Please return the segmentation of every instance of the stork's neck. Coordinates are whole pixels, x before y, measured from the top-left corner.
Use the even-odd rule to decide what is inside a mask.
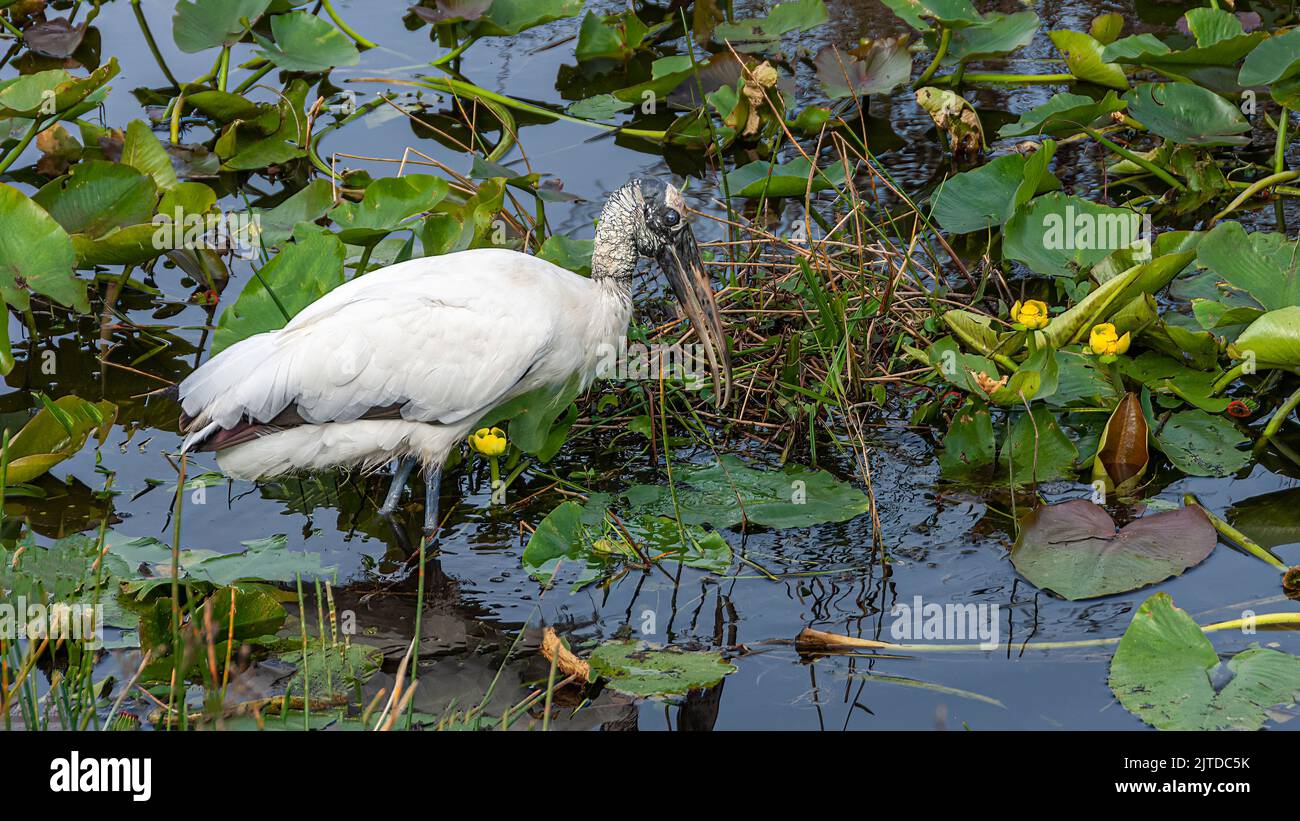
[[[596,231],[592,259],[592,278],[603,286],[629,293],[639,256],[636,246],[638,191],[633,191],[629,185],[613,192],[603,209]]]

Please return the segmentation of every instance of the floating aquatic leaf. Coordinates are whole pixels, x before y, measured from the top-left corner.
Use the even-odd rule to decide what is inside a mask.
[[[963,63],[1003,56],[1029,45],[1038,29],[1040,21],[1038,15],[1030,10],[1008,14],[990,14],[981,22],[975,25],[955,29],[952,34],[948,52],[945,63]]]
[[[1049,101],[1022,114],[1017,122],[1000,127],[998,134],[1004,139],[1034,135],[1069,136],[1082,132],[1088,126],[1099,127],[1107,123],[1098,121],[1109,120],[1109,115],[1126,107],[1126,103],[1119,98],[1114,91],[1108,91],[1100,101],[1084,95],[1063,92],[1054,95]]]
[[[999,455],[998,479],[1006,478],[1013,486],[1033,482],[1043,482],[1072,476],[1079,456],[1077,447],[1062,430],[1051,412],[1044,406],[1033,406],[1031,412],[1018,414]]]
[[[798,31],[805,31],[825,23],[830,17],[822,0],[792,0],[775,5],[766,18],[744,19],[731,23],[721,22],[713,29],[713,39],[718,42],[729,41],[743,51],[748,47],[763,48],[776,44],[783,35]]]
[[[0,232],[0,294],[6,302],[21,311],[28,310],[31,292],[42,294],[82,312],[89,312],[86,282],[77,279],[74,272],[75,252],[70,237],[53,217],[19,190],[7,184],[0,184],[0,221],[5,227]]]
[[[846,177],[844,163],[837,162],[814,172],[809,161],[802,156],[781,164],[775,164],[765,161],[755,161],[728,172],[726,179],[731,196],[750,198],[804,197],[809,193],[828,189],[843,184]]]
[[[723,455],[718,463],[706,466],[680,465],[674,468],[675,496],[668,487],[660,485],[635,485],[622,494],[635,511],[670,516],[679,513],[682,522],[690,524],[710,524],[720,528],[731,527],[746,521],[758,525],[777,528],[806,527],[821,523],[847,521],[867,511],[871,504],[864,493],[823,471],[791,464],[778,471],[758,469],[731,455]]]
[[[107,586],[115,576],[127,571],[127,567],[113,556],[97,568],[94,564],[100,552],[97,539],[80,534],[58,539],[48,546],[37,545],[30,533],[23,537],[13,549],[0,548],[0,599],[13,603],[21,595],[32,603],[70,601],[81,591],[94,592],[97,575]],[[106,602],[112,595],[109,589],[100,589],[101,601]]]
[[[405,220],[431,209],[445,197],[449,190],[447,181],[431,175],[410,174],[402,177],[378,179],[367,187],[362,202],[356,203],[345,201],[336,206],[330,213],[331,218],[340,228],[339,238],[350,244],[372,244],[400,227]]]
[[[968,0],[882,0],[887,7],[916,30],[924,32],[931,29],[931,20],[946,28],[955,29],[981,24],[985,19]]]
[[[576,58],[580,61],[598,59],[629,60],[641,46],[650,32],[650,28],[631,11],[602,18],[589,10],[580,27],[575,52]]]
[[[1251,357],[1258,367],[1300,367],[1300,306],[1290,306],[1265,313],[1249,325],[1229,348],[1229,352],[1234,358],[1243,359]]]
[[[1215,647],[1189,615],[1175,606],[1169,595],[1160,592],[1142,604],[1120,642],[1110,665],[1109,686],[1121,704],[1143,721],[1161,730],[1257,730],[1265,725],[1271,707],[1292,705],[1300,696],[1300,658],[1254,645],[1232,657],[1225,666],[1230,679],[1220,686],[1222,665]]]
[[[1087,33],[1066,30],[1050,31],[1050,37],[1065,59],[1070,72],[1077,78],[1106,87],[1121,90],[1128,90],[1129,86],[1127,78],[1122,68],[1106,59],[1103,54],[1103,45]]]
[[[1293,28],[1286,32],[1270,37],[1262,42],[1251,51],[1243,63],[1238,76],[1238,83],[1244,87],[1252,87],[1272,84],[1289,79],[1300,74],[1300,28]]]
[[[1141,216],[1133,210],[1100,205],[1076,196],[1053,192],[1033,199],[1009,220],[1004,231],[1003,254],[1005,258],[1022,262],[1036,273],[1073,280],[1117,249],[1126,247],[1140,240]]]
[[[995,436],[990,413],[986,404],[976,398],[970,398],[956,413],[945,436],[939,458],[940,469],[946,478],[961,480],[983,472],[994,464],[996,457]]]
[[[1175,466],[1189,475],[1223,477],[1236,473],[1250,462],[1250,452],[1239,449],[1250,441],[1231,420],[1223,416],[1210,414],[1198,409],[1174,413],[1164,424],[1155,430],[1155,439],[1157,444]]]
[[[601,121],[610,119],[620,112],[633,108],[634,104],[620,99],[610,94],[601,94],[575,102],[568,107],[567,112],[572,116],[584,119]]]
[[[193,53],[238,42],[257,21],[271,4],[271,0],[181,0],[177,3],[173,21],[173,37],[178,47],[184,52]]]
[[[1234,503],[1225,516],[1233,526],[1266,549],[1300,544],[1300,488],[1290,488],[1247,498]]]
[[[592,255],[594,248],[594,240],[573,240],[561,234],[551,234],[538,251],[537,256],[569,270],[586,275],[590,273]]]
[[[1000,226],[1010,219],[1019,207],[1038,194],[1057,189],[1061,183],[1047,170],[1056,148],[1054,141],[1047,140],[1029,157],[1016,153],[1003,155],[980,167],[957,174],[943,181],[932,196],[932,215],[945,230],[954,233],[966,233]]]
[[[161,143],[144,122],[135,119],[128,126],[120,162],[152,177],[160,191],[165,191],[176,186],[179,180],[169,155]]]
[[[330,182],[325,179],[316,179],[271,209],[260,212],[261,245],[268,250],[281,246],[292,236],[295,227],[302,222],[314,223],[326,214],[335,204],[334,195]]]
[[[116,417],[117,406],[107,401],[91,402],[69,394],[52,401],[46,400],[43,408],[12,436],[8,450],[7,483],[11,485],[30,481],[80,451],[93,432],[99,443],[103,443]]]
[[[1238,108],[1213,91],[1187,83],[1144,83],[1124,95],[1130,114],[1155,134],[1182,145],[1210,146],[1245,145],[1251,140],[1242,133],[1250,131],[1250,125]]]
[[[23,32],[24,43],[35,53],[54,58],[63,59],[72,55],[81,44],[86,34],[89,23],[85,22],[75,25],[71,24],[67,18],[61,17],[35,23],[27,27]]]
[[[28,74],[0,82],[0,118],[29,118],[56,113],[66,116],[83,102],[91,102],[90,98],[118,73],[119,67],[115,57],[107,63],[83,78],[77,78],[62,69],[57,69]],[[54,113],[48,109],[52,100]]]
[[[152,179],[129,165],[92,160],[76,164],[68,174],[45,185],[34,195],[33,200],[47,211],[68,232],[98,237],[115,227],[147,222],[153,214],[157,199],[157,189]]]
[[[383,661],[383,653],[381,649],[354,642],[335,644],[327,639],[312,637],[308,642],[305,658],[301,643],[294,642],[296,648],[279,653],[278,659],[297,668],[284,687],[287,695],[321,699],[327,699],[340,694],[352,695],[357,687],[367,682],[379,668]]]
[[[673,561],[715,573],[724,573],[731,564],[732,554],[729,545],[718,533],[693,525],[681,525],[671,518],[647,514],[629,515],[619,523],[607,516],[608,497],[595,495],[585,505],[572,501],[561,503],[539,523],[524,549],[522,561],[530,576],[545,584],[549,583],[562,561],[584,567],[576,586],[581,587],[628,563],[639,564],[645,561]]]
[[[1264,232],[1247,232],[1238,222],[1222,222],[1204,236],[1197,248],[1197,262],[1209,268],[1233,286],[1248,292],[1266,311],[1300,304],[1300,244],[1291,241],[1283,234]]]
[[[215,354],[241,340],[258,333],[279,329],[287,323],[285,312],[291,317],[344,281],[343,265],[345,252],[343,244],[333,235],[318,234],[290,244],[259,271],[258,276],[250,279],[236,301],[222,312],[212,341],[211,352]]]
[[[255,38],[262,48],[261,54],[277,66],[288,71],[311,72],[323,72],[335,67],[356,65],[361,57],[351,39],[327,20],[304,11],[271,16],[270,24],[273,35],[273,41],[254,33]]]
[[[831,45],[824,46],[818,53],[814,61],[818,77],[828,97],[835,99],[846,97],[861,97],[876,94],[887,94],[910,79],[912,63],[907,36],[883,38],[869,41],[852,50],[842,51]]]
[[[690,690],[715,686],[736,670],[735,666],[725,661],[718,652],[688,651],[672,648],[663,648],[644,642],[616,641],[604,644],[597,648],[588,659],[593,675],[605,681],[608,687],[636,697],[655,697],[686,694]]]
[[[1115,522],[1103,508],[1085,499],[1038,507],[1023,518],[1019,536],[1010,556],[1017,570],[1033,584],[1072,600],[1088,599],[1137,589],[1179,575],[1207,558],[1217,542],[1217,532],[1198,507],[1186,507],[1146,516],[1116,531]]]
[[[512,36],[525,30],[557,20],[577,16],[583,9],[583,0],[494,0],[490,7],[474,22],[468,26],[468,32],[473,36]]]
[[[287,549],[285,536],[272,537],[241,543],[243,550],[227,554],[201,549],[183,549],[179,551],[178,560],[181,579],[191,584],[204,583],[217,587],[225,587],[243,581],[289,583],[299,579],[329,579],[337,568],[322,566],[319,553],[291,551]],[[127,589],[138,598],[143,598],[150,592],[171,582],[172,547],[152,537],[135,537],[111,530],[104,542],[108,552],[122,560],[131,571],[122,576],[128,581]]]

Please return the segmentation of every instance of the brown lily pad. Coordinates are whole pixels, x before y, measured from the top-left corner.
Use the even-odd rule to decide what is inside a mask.
[[[1117,531],[1114,520],[1103,508],[1087,500],[1079,499],[1032,510],[1021,522],[1021,533],[1010,555],[1015,568],[1032,583],[1071,600],[1087,599],[1130,591],[1176,576],[1207,558],[1217,542],[1217,532],[1201,510],[1191,506],[1140,518]]]

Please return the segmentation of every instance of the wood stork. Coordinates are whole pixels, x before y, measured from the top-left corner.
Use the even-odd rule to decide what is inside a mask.
[[[616,345],[625,336],[632,310],[631,287],[639,257],[656,259],[706,351],[718,404],[726,404],[730,393],[729,355],[713,295],[679,190],[651,180],[633,180],[613,193],[603,208],[594,243],[590,279],[537,258],[505,249],[478,249],[398,263],[354,278],[303,309],[284,328],[243,339],[207,361],[180,384],[182,451],[215,451],[219,465],[230,477],[250,480],[337,466],[371,469],[398,459],[382,514],[392,513],[417,460],[426,476],[425,531],[435,530],[440,469],[450,453],[490,410],[513,397],[540,387],[558,387],[577,374],[584,388],[595,374],[602,345]]]

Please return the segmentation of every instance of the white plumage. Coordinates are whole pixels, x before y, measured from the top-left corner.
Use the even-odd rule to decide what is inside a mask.
[[[561,383],[575,372],[590,380],[601,343],[614,343],[625,333],[632,306],[620,293],[540,259],[508,250],[480,249],[401,263],[366,274],[335,289],[299,313],[283,329],[246,338],[204,364],[180,385],[181,405],[198,430],[186,437],[187,448],[217,428],[231,429],[244,418],[266,423],[293,405],[307,424],[271,433],[218,452],[218,464],[231,477],[249,479],[335,465],[378,466],[397,456],[414,455],[426,468],[440,463],[486,411],[514,396],[543,385]],[[400,420],[360,420],[367,411],[400,403]]]
[[[425,525],[432,530],[441,464],[486,413],[515,396],[540,387],[559,387],[577,374],[585,387],[595,373],[599,356],[625,334],[631,314],[631,281],[640,256],[658,258],[708,351],[720,403],[725,402],[729,364],[713,297],[678,190],[635,180],[613,194],[603,210],[593,252],[592,277],[582,277],[546,261],[507,249],[482,249],[408,261],[363,274],[323,296],[291,319],[284,328],[241,340],[204,363],[179,386],[185,450],[216,450],[218,465],[232,478],[254,479],[337,466],[373,468],[393,459],[401,460],[382,512],[391,512],[414,462],[418,461],[427,473]]]

